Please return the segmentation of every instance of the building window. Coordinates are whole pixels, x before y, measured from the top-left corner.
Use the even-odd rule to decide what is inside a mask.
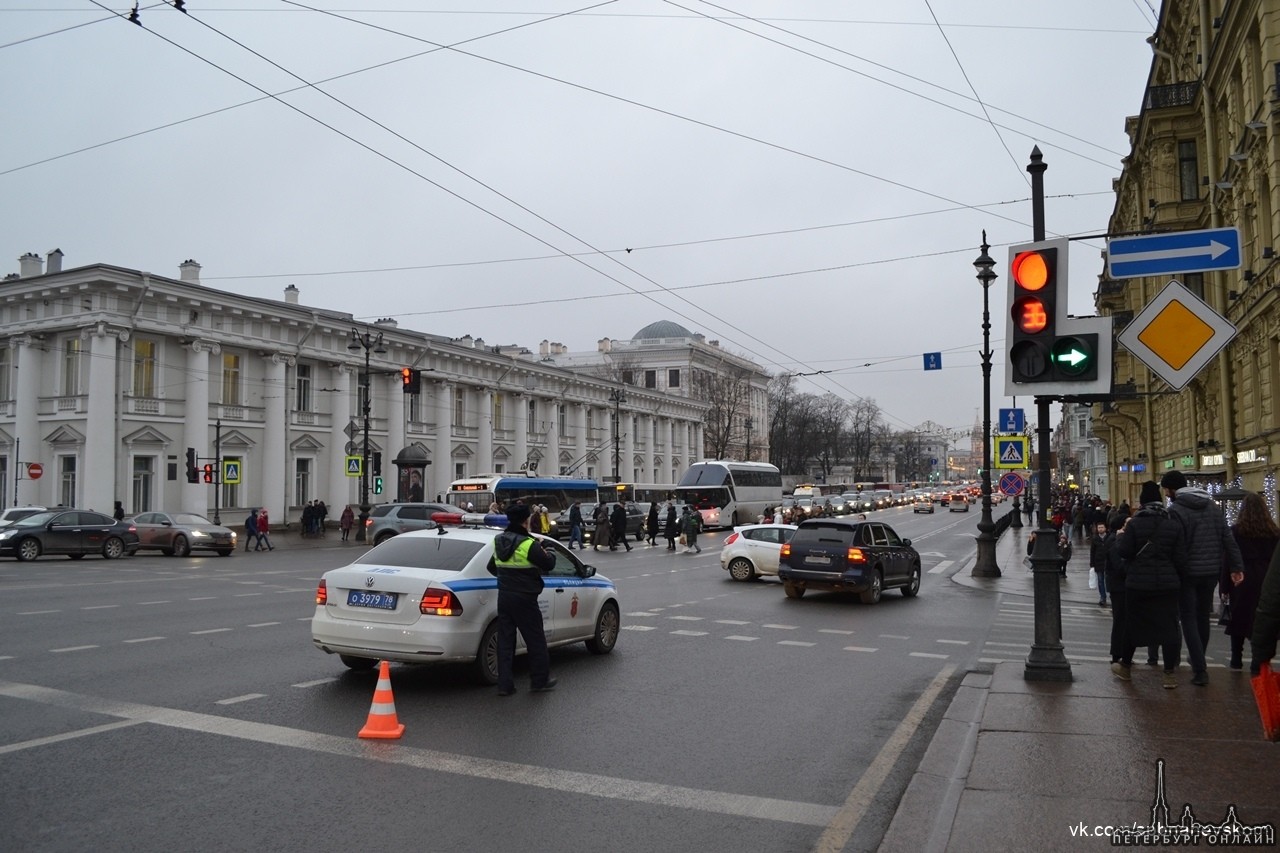
[[[668,374],[668,388],[680,388],[680,369],[669,369]]]
[[[77,458],[72,455],[59,456],[58,469],[59,479],[58,483],[59,505],[69,507],[77,506]]]
[[[76,396],[80,394],[81,347],[82,341],[77,337],[67,339],[64,346],[63,357],[63,371],[62,396]],[[70,506],[75,504],[66,504]]]
[[[463,391],[459,390],[455,399],[454,406],[454,426],[462,427],[466,425],[465,406],[465,396]]]
[[[239,493],[240,486],[237,484],[224,484],[219,487],[222,489],[221,505],[225,508],[240,506]],[[221,461],[224,463],[234,463],[240,472],[242,480],[245,476],[243,458],[236,456],[223,456]]]
[[[312,375],[311,364],[297,364],[296,369],[295,410],[299,412],[311,412],[313,403],[312,396]]]
[[[1202,300],[1204,299],[1204,277],[1203,273],[1189,273],[1181,276],[1180,277],[1185,287]]]
[[[156,391],[156,380],[158,343],[153,340],[138,338],[133,341],[132,394],[136,397],[153,398],[157,396]]]
[[[0,400],[12,400],[11,375],[12,355],[13,351],[10,347],[0,348]]]
[[[454,479],[464,479],[466,476],[465,463],[461,462],[457,462],[455,465]]]
[[[222,397],[220,402],[224,405],[237,406],[242,405],[241,382],[241,356],[234,354],[224,353],[222,357]]]
[[[155,470],[155,458],[148,456],[133,457],[132,487],[130,512],[134,513],[149,512],[154,509],[153,503]]]
[[[567,419],[566,406],[562,405],[556,405],[556,412],[559,435],[564,436],[567,434]]]
[[[1200,181],[1198,169],[1197,148],[1195,140],[1184,140],[1178,142],[1178,161],[1180,192],[1180,201],[1194,201],[1199,199],[1200,187]]]
[[[295,470],[294,483],[295,491],[293,504],[297,506],[304,506],[311,498],[311,481],[312,475],[310,458],[298,458],[295,462]]]
[[[532,433],[537,431],[537,401],[534,399],[530,399],[527,404],[526,419],[526,433]]]
[[[501,394],[494,394],[492,398],[492,415],[493,421],[492,425],[493,429],[502,429],[506,428],[505,413],[505,397]]]
[[[656,370],[646,370],[644,373],[644,387],[648,389],[657,389]]]
[[[406,408],[407,410],[406,415],[409,422],[417,423],[422,421],[422,409],[421,394],[406,394],[407,404]]]
[[[623,370],[621,373],[621,383],[628,385],[634,385],[634,374],[632,370]]]

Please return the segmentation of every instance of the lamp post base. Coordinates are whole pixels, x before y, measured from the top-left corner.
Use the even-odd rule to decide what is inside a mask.
[[[1057,548],[1052,543],[1054,532],[1052,526],[1038,531],[1036,549],[1032,556],[1034,599],[1034,640],[1024,668],[1024,680],[1033,681],[1068,682],[1073,681],[1071,666],[1065,655],[1062,644],[1061,599],[1059,562],[1053,555]],[[1045,544],[1038,541],[1041,535],[1046,538]]]
[[[356,532],[355,541],[360,542],[366,542],[366,526],[371,505],[363,502],[360,506],[360,512],[357,523],[358,525]]]
[[[991,515],[989,494],[984,494],[982,515],[977,527],[980,534],[976,537],[977,551],[975,563],[971,573],[971,577],[989,577],[994,578],[1001,577],[1002,573],[996,562],[996,552],[997,538],[994,534],[995,527]]]

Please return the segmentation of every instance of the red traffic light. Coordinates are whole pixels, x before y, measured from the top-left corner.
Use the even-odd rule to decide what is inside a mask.
[[[203,467],[203,483],[210,484],[214,482],[214,466],[211,464],[205,464]]]
[[[406,367],[400,369],[403,392],[411,394],[419,394],[421,386],[420,370]]]
[[[1035,334],[1044,331],[1048,324],[1048,313],[1042,300],[1035,297],[1026,297],[1015,301],[1012,310],[1014,322],[1018,330],[1027,334]]]
[[[1050,273],[1050,262],[1042,251],[1028,251],[1016,254],[1011,266],[1011,274],[1018,287],[1028,291],[1039,291],[1049,283]]]

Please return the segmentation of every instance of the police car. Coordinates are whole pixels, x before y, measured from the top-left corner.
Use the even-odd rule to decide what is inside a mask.
[[[497,580],[486,568],[494,549],[494,538],[506,524],[504,515],[436,514],[437,528],[400,534],[369,550],[350,565],[324,573],[318,585],[312,627],[313,644],[355,670],[371,669],[381,659],[409,663],[471,663],[479,682],[492,685],[497,683]],[[553,572],[543,576],[545,588],[539,599],[549,648],[583,642],[594,655],[609,654],[616,644],[620,628],[620,609],[615,585],[548,537],[536,536],[556,562]],[[517,639],[517,655],[525,652],[522,638]]]

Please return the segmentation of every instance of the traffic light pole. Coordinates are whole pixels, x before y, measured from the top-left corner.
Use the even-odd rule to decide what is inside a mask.
[[[1036,541],[1031,556],[1034,598],[1034,640],[1024,666],[1024,681],[1068,682],[1073,680],[1070,664],[1065,655],[1061,640],[1062,636],[1060,575],[1056,533],[1051,523],[1052,518],[1050,410],[1054,397],[1036,395],[1038,451],[1039,456],[1038,477],[1039,493],[1037,501],[1038,513],[1035,530]],[[1034,147],[1026,171],[1031,174],[1034,241],[1045,240],[1044,191],[1043,173],[1048,168],[1038,147]]]

